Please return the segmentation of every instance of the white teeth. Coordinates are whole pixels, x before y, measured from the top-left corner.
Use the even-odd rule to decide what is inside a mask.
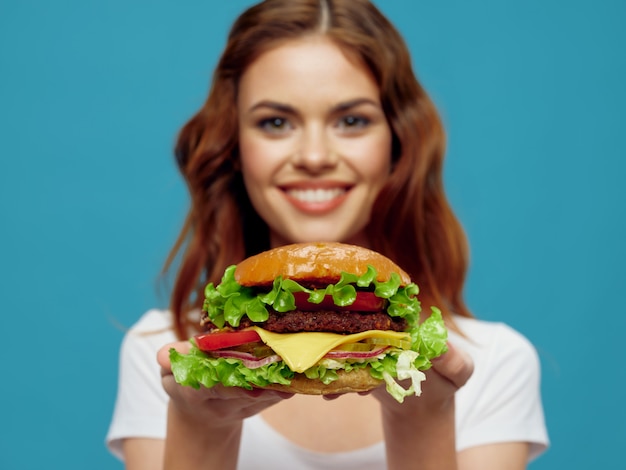
[[[315,203],[326,202],[338,197],[345,193],[345,190],[340,188],[334,188],[332,189],[292,189],[288,190],[288,194],[292,197],[301,201],[306,202]]]

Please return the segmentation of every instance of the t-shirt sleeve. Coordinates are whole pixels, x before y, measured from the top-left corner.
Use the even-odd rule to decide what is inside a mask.
[[[162,387],[159,366],[156,359],[156,354],[160,347],[174,340],[173,333],[168,329],[163,329],[163,312],[153,311],[147,313],[124,337],[120,350],[118,391],[113,416],[106,439],[107,445],[111,452],[119,458],[123,460],[122,441],[128,437],[159,438],[164,439],[166,431],[166,416],[168,397]]]
[[[530,444],[530,461],[547,449],[548,443],[540,392],[540,363],[535,349],[525,337],[505,325],[500,325],[495,332],[488,350],[485,364],[475,371],[481,384],[480,389],[474,391],[473,406],[468,414],[462,435],[457,437],[459,450],[479,445],[508,442],[526,442]]]

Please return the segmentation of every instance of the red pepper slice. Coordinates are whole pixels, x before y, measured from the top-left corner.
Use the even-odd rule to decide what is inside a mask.
[[[257,332],[253,330],[242,330],[240,331],[220,331],[209,333],[201,334],[194,337],[197,345],[200,350],[207,351],[212,351],[237,346],[248,343],[261,341],[261,339]]]
[[[339,311],[375,312],[379,312],[384,310],[385,301],[371,292],[357,291],[356,298],[353,304],[343,307],[336,305],[331,296],[325,296],[321,303],[317,304],[308,301],[309,294],[305,292],[294,292],[296,308],[305,311],[313,311],[325,309]]]

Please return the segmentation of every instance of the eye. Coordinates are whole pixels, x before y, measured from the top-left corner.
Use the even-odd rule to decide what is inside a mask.
[[[338,123],[338,127],[343,129],[350,130],[358,130],[363,128],[367,126],[370,122],[370,120],[362,116],[354,115],[347,115],[340,118]]]
[[[291,126],[288,120],[284,118],[280,117],[268,117],[260,120],[257,125],[260,129],[266,132],[273,133],[281,133],[290,130]]]

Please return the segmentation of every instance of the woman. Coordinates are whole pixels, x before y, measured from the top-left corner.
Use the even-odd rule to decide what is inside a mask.
[[[180,261],[169,312],[149,311],[127,335],[122,350],[119,397],[108,438],[112,450],[124,458],[128,469],[268,468],[521,469],[547,445],[538,388],[539,366],[534,350],[523,337],[507,327],[473,320],[461,297],[468,256],[463,233],[446,200],[442,185],[443,131],[435,109],[414,76],[405,44],[393,26],[366,0],[267,0],[245,11],[234,24],[206,103],[181,131],[176,150],[177,162],[191,193],[191,210],[170,259]],[[204,284],[219,281],[225,267],[268,248],[300,241],[338,241],[365,246],[381,252],[402,266],[420,287],[422,305],[439,305],[451,330],[449,351],[428,372],[422,395],[398,404],[381,389],[365,395],[348,394],[333,400],[265,391],[218,387],[198,391],[177,385],[172,378],[167,351],[172,346],[183,352],[188,348],[187,338],[196,331]]]

